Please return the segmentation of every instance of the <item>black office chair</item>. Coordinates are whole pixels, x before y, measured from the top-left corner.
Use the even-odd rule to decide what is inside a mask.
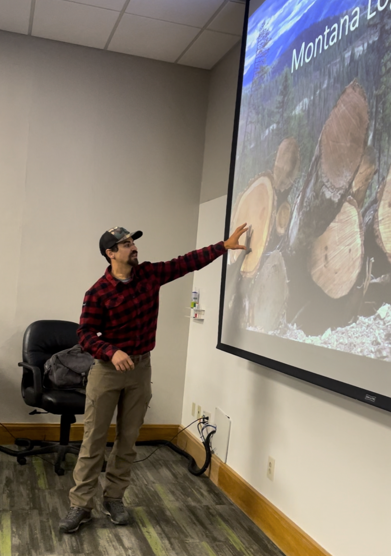
[[[31,407],[38,408],[56,415],[61,415],[60,436],[59,442],[38,441],[23,439],[16,439],[15,443],[26,448],[19,451],[4,449],[0,450],[16,456],[19,464],[26,464],[26,456],[51,453],[58,453],[55,465],[55,472],[59,475],[64,475],[64,470],[61,466],[67,452],[78,454],[81,442],[69,442],[71,425],[76,422],[75,415],[84,414],[85,400],[85,395],[79,392],[48,389],[43,383],[44,363],[55,353],[73,346],[79,342],[76,332],[78,325],[74,322],[55,320],[41,320],[33,323],[26,329],[23,340],[23,362],[17,364],[23,368],[22,384],[21,389],[25,403]]]

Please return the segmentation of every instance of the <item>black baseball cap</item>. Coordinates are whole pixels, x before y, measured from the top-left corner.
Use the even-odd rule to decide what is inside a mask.
[[[123,227],[115,227],[110,229],[103,234],[100,239],[99,244],[100,251],[103,256],[106,256],[106,250],[111,248],[115,245],[126,240],[131,238],[135,241],[143,235],[143,231],[138,231],[131,233]]]

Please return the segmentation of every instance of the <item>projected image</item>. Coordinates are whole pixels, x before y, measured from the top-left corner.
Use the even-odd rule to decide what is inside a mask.
[[[230,217],[231,231],[244,222],[251,226],[246,239],[250,253],[230,252],[226,269],[222,326],[222,342],[237,341],[237,331],[273,336],[391,362],[391,2],[370,0],[361,4],[354,0],[302,0],[268,0],[260,6],[251,2],[249,16]]]

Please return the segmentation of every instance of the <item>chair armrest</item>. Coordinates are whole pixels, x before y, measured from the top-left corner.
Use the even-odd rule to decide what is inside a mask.
[[[19,362],[18,365],[19,367],[23,367],[23,369],[32,372],[33,378],[33,386],[34,392],[36,396],[36,402],[38,406],[39,401],[43,393],[42,374],[40,368],[29,364],[24,362]],[[23,395],[23,388],[22,393]]]

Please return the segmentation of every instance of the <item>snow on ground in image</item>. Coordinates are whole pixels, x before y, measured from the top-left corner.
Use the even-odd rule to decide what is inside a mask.
[[[391,361],[391,305],[385,304],[379,309],[375,315],[368,317],[359,317],[357,321],[346,327],[333,329],[327,329],[322,335],[316,336],[308,336],[294,324],[283,323],[277,330],[268,333],[272,335],[309,344],[320,346],[363,356],[387,361]]]

